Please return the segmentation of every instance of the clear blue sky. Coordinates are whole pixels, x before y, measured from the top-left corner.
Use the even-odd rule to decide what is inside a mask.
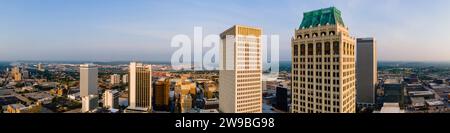
[[[334,6],[341,10],[344,21],[349,28],[352,35],[356,37],[374,36],[378,41],[379,60],[434,61],[450,61],[450,0],[435,0],[431,1],[423,0],[0,0],[0,60],[62,60],[75,61],[79,60],[90,61],[142,60],[149,61],[166,61],[170,60],[172,52],[177,49],[170,47],[170,41],[173,36],[179,34],[186,34],[193,37],[193,26],[202,26],[205,34],[218,34],[235,24],[241,24],[262,27],[265,34],[280,34],[281,60],[288,60],[290,56],[290,39],[294,31],[299,25],[303,12],[326,7]]]

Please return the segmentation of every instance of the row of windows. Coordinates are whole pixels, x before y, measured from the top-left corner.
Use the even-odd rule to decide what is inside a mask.
[[[261,108],[258,104],[258,106],[249,107],[245,108],[238,108],[237,110],[238,112],[253,113],[260,113],[261,112]],[[255,105],[257,105],[256,103]]]
[[[355,62],[355,58],[343,58],[343,62]]]
[[[344,55],[355,55],[355,48],[353,44],[346,43],[342,44],[344,45],[344,49],[343,52],[344,50]]]
[[[262,84],[259,82],[255,82],[257,83],[240,83],[236,85],[239,87],[252,86],[256,86]]]
[[[300,57],[300,63],[326,63],[330,62],[331,64],[332,62],[337,63],[339,62],[339,57],[329,58],[331,57],[323,57],[325,58],[320,57],[316,57],[316,61],[314,62],[313,58],[312,57],[308,58],[307,59],[307,62],[305,60],[306,58],[302,57]],[[294,62],[298,62],[298,58],[294,58]]]
[[[252,70],[256,70],[254,69],[258,70],[261,69],[260,66],[250,66],[246,65],[244,66],[238,66],[237,69],[241,69]]]
[[[355,74],[355,72],[356,71],[353,70],[349,71],[343,72],[343,76],[345,77]]]
[[[259,77],[257,78],[243,79],[239,79],[236,81],[241,82],[260,82],[261,80]]]
[[[246,36],[244,37],[239,37],[238,36],[237,41],[244,42],[253,42],[258,43],[259,42],[259,38],[255,36],[255,37]]]
[[[247,61],[249,60],[254,61],[259,61],[260,59],[261,58],[254,56],[255,57],[250,57],[246,56],[248,57],[238,57],[237,60],[242,60],[240,61],[244,60],[248,60]]]
[[[237,71],[238,74],[242,74],[255,73],[259,73],[262,71],[258,70],[241,70]]]
[[[311,109],[301,108],[296,107],[298,106],[294,106],[293,111],[295,113],[322,113],[321,111],[317,111],[315,112]],[[337,113],[340,112],[339,108],[333,108],[333,111],[332,112],[329,110],[325,110],[332,113],[335,113],[333,112]]]
[[[339,93],[340,90],[339,87],[334,87],[326,86],[316,85],[316,90],[317,92],[321,92],[322,88],[325,92],[331,92],[331,88],[333,88],[333,92]],[[294,93],[296,93],[300,92],[300,94],[304,94],[306,93],[306,89],[305,88],[302,88],[298,89],[294,89]],[[311,91],[310,89],[309,91]]]
[[[249,78],[256,77],[260,77],[260,74],[245,74],[243,75],[237,75],[238,78]]]
[[[298,36],[297,34],[297,39],[307,38],[311,38],[310,37],[310,34],[303,34],[305,35],[300,34]],[[334,36],[336,32],[334,31],[330,31],[329,30],[328,35],[333,36]],[[311,35],[314,39],[314,37],[319,37],[319,33],[312,33]],[[320,32],[320,36],[327,36],[327,32]]]
[[[246,95],[251,94],[260,93],[260,91],[258,90],[254,91],[240,92],[236,94],[238,95]]]
[[[300,44],[300,51],[299,53],[298,45],[294,45],[294,49],[293,47],[294,52],[294,56],[298,56],[300,54],[301,56],[310,55],[320,55],[324,54],[327,55],[331,55],[331,52],[333,52],[333,55],[339,55],[340,53],[340,44],[338,41],[334,41],[332,47],[333,45],[333,51],[331,48],[331,43],[329,42],[325,42],[323,46],[322,43],[316,43],[314,48],[314,44],[311,43],[307,45],[303,44]],[[314,49],[315,47],[315,51]]]
[[[243,91],[255,90],[259,90],[260,89],[259,85],[258,87],[238,87],[237,90],[238,91],[240,92]]]
[[[237,99],[239,100],[244,99],[248,99],[243,101],[249,101],[254,100],[256,99],[254,98],[259,99],[261,96],[260,92],[259,94],[250,95],[240,96],[238,94]]]

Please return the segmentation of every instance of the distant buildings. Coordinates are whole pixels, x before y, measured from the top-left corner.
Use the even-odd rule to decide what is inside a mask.
[[[129,66],[130,81],[129,86],[129,105],[127,109],[127,112],[151,112],[152,108],[152,72],[151,65],[145,65],[141,63],[131,62]]]
[[[97,90],[98,84],[98,69],[95,65],[91,64],[82,64],[84,65],[80,65],[80,94],[82,101],[82,108],[81,112],[88,112],[93,110],[98,107],[98,88]]]
[[[157,80],[155,84],[154,95],[155,93],[155,107],[153,107],[157,110],[168,110],[169,102],[169,98],[170,84],[169,79],[163,78],[161,78]]]
[[[376,43],[374,38],[357,38],[357,47],[356,70],[356,80],[357,100],[357,104],[364,106],[373,106],[375,103],[376,87],[378,79],[377,62],[377,54]]]
[[[220,56],[219,89],[219,95],[220,99],[219,110],[225,113],[262,113],[262,97],[261,74],[262,76],[261,50],[262,46],[261,41],[261,36],[262,32],[260,28],[256,28],[244,26],[236,25],[225,31],[220,35],[222,42],[219,49]]]
[[[119,97],[120,95],[118,91],[116,90],[105,90],[105,92],[103,96],[104,101],[104,105],[103,106],[108,109],[118,109],[119,107]]]
[[[356,113],[355,61],[356,43],[354,38],[350,36],[348,29],[345,25],[341,17],[341,12],[334,7],[321,9],[304,13],[303,19],[292,40],[292,113]]]
[[[41,63],[40,63],[38,64],[37,65],[37,70],[42,72],[46,70],[45,69]]]
[[[129,75],[128,74],[124,74],[122,77],[122,83],[127,84],[129,81]]]
[[[19,67],[17,66],[13,68],[11,73],[13,77],[14,81],[16,81],[17,82],[22,80],[22,74]]]
[[[30,78],[30,75],[28,70],[24,69],[22,71],[22,79],[26,79]]]
[[[120,82],[121,80],[121,76],[117,74],[113,74],[112,76],[111,74],[110,81],[112,85],[116,85],[122,83]]]

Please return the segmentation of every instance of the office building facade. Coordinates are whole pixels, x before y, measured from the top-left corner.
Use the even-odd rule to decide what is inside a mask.
[[[375,98],[377,82],[378,78],[377,71],[377,56],[376,43],[374,38],[357,38],[357,51],[356,56],[357,54],[356,63],[356,80],[357,100],[357,104],[365,107],[369,106],[373,106],[375,103]]]
[[[262,94],[261,77],[262,73],[261,56],[261,29],[247,26],[236,25],[220,34],[221,39],[220,52],[220,61],[219,65],[220,69],[219,75],[219,111],[226,113],[262,113]]]
[[[356,109],[355,70],[355,53],[356,43],[354,38],[350,36],[348,29],[345,25],[341,17],[341,12],[333,7],[303,13],[303,19],[292,40],[292,113],[355,113]]]

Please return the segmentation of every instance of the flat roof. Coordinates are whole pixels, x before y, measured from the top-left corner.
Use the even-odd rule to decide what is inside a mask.
[[[399,106],[399,103],[384,103],[382,108],[380,112],[381,113],[404,113],[404,110],[401,110]]]
[[[400,84],[401,80],[399,79],[394,79],[390,78],[392,79],[386,79],[384,82],[384,84]]]

